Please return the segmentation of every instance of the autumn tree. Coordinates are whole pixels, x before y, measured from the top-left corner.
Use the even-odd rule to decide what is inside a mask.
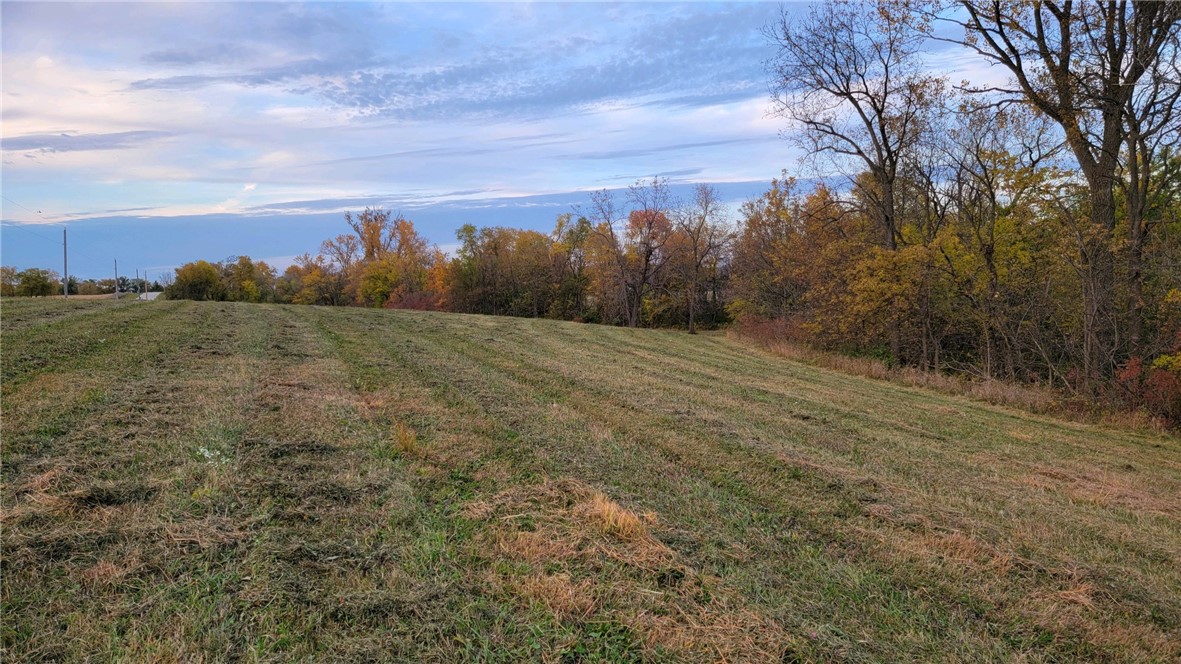
[[[478,286],[478,270],[477,259],[479,254],[478,231],[473,224],[464,224],[455,232],[459,246],[453,259],[450,280],[450,298],[452,306],[456,311],[472,313],[479,299],[475,292]]]
[[[91,295],[110,294],[114,292],[114,279],[104,279],[100,280],[92,279],[86,279],[79,282],[77,288],[78,295]],[[158,291],[163,290],[162,286],[157,282],[152,284],[150,290]]]
[[[350,222],[358,234],[362,250],[362,262],[358,295],[360,301],[369,306],[398,306],[403,302],[414,302],[414,308],[424,308],[424,304],[418,301],[426,290],[428,273],[436,257],[427,240],[418,234],[412,222],[399,215],[392,218],[389,212],[367,210],[362,216],[364,223]]]
[[[215,300],[224,300],[225,290],[221,276],[221,271],[217,265],[199,259],[176,268],[173,282],[165,291],[166,299]]]
[[[226,262],[222,268],[222,278],[225,299],[231,301],[254,302],[272,302],[275,298],[275,270],[263,261],[254,261],[247,256],[239,256]]]
[[[1057,123],[1086,183],[1086,227],[1080,232],[1078,249],[1083,266],[1084,372],[1087,380],[1110,374],[1120,354],[1115,298],[1114,236],[1118,225],[1116,198],[1122,149],[1128,141],[1148,141],[1152,132],[1163,132],[1168,125],[1144,121],[1135,107],[1146,78],[1151,83],[1163,57],[1175,58],[1178,25],[1181,20],[1181,2],[1075,2],[1071,0],[1043,0],[1026,4],[980,0],[962,0],[962,13],[942,17],[965,28],[963,43],[987,61],[1004,67],[1013,77],[1010,85],[985,87],[979,91],[1027,103]]]
[[[572,214],[566,213],[558,216],[550,236],[550,255],[551,279],[555,289],[548,313],[551,318],[583,320],[586,315],[586,293],[589,282],[587,272],[586,243],[591,230],[591,223],[584,217],[574,219]]]
[[[1127,333],[1129,356],[1138,357],[1146,350],[1143,337],[1146,313],[1153,308],[1145,300],[1146,252],[1156,230],[1162,226],[1171,202],[1175,201],[1181,185],[1181,162],[1175,158],[1178,139],[1181,134],[1181,113],[1177,110],[1181,97],[1181,57],[1176,30],[1161,48],[1161,55],[1154,60],[1145,75],[1143,84],[1135,87],[1124,107],[1125,138],[1119,186],[1124,196],[1124,210],[1127,299]]]
[[[625,254],[627,270],[625,275],[626,308],[628,327],[636,327],[641,321],[641,314],[646,296],[655,285],[672,253],[665,250],[672,235],[672,225],[665,211],[654,208],[633,209],[629,214],[626,227],[627,244]]]
[[[462,227],[456,235],[462,244],[452,264],[453,283],[450,298],[462,311],[505,315],[539,317],[553,315],[555,311],[564,311],[569,304],[556,304],[568,280],[581,274],[581,240],[573,236],[566,216],[560,217],[554,235],[549,235],[532,230],[497,227],[477,229],[469,224]],[[581,293],[566,293],[577,302],[581,300]]]
[[[9,266],[2,266],[0,269],[0,296],[12,296],[16,295],[16,291],[19,281],[17,277],[17,271],[15,267]]]
[[[590,223],[590,233],[587,244],[587,258],[590,281],[591,299],[595,308],[598,321],[607,323],[624,322],[631,324],[628,261],[625,240],[618,228],[618,211],[613,194],[607,189],[592,192],[590,206],[585,215]]]
[[[360,285],[360,272],[362,264],[362,244],[359,234],[341,234],[332,239],[326,240],[321,243],[320,254],[334,269],[340,276],[344,290],[343,297],[350,302],[358,302],[358,293]]]
[[[356,242],[350,250],[360,249],[360,260],[369,261],[381,258],[388,252],[395,242],[395,222],[402,219],[400,215],[394,220],[391,211],[367,207],[360,213],[354,217],[351,211],[346,212],[345,217],[346,222],[355,234]]]
[[[618,211],[611,193],[606,190],[593,193],[590,213],[591,233],[596,237],[591,247],[596,257],[597,283],[611,284],[610,289],[616,292],[625,323],[629,327],[639,326],[645,298],[670,257],[664,249],[672,234],[672,223],[668,216],[673,204],[667,181],[655,177],[649,182],[638,181],[628,189],[627,201],[631,209],[624,222],[617,218]]]
[[[758,198],[744,203],[740,211],[740,220],[732,248],[731,313],[737,317],[753,317],[782,320],[795,310],[805,288],[794,278],[790,242],[799,229],[798,219],[799,201],[795,193],[796,182],[785,173],[782,178],[772,180],[770,188]]]
[[[38,268],[29,268],[14,274],[15,283],[14,288],[14,295],[26,297],[37,297],[53,295],[61,291],[60,280],[59,276],[54,271]]]
[[[311,256],[308,252],[297,257],[294,264],[287,269],[276,285],[276,290],[282,301],[288,301],[295,304],[316,305],[343,305],[352,304],[351,300],[346,298],[343,278],[338,268],[322,255]]]
[[[470,224],[465,224],[456,232],[460,244],[453,268],[452,300],[459,311],[497,315],[507,314],[513,288],[509,272],[511,260],[512,242],[508,229],[498,228],[477,228]]]
[[[1053,216],[1045,199],[1065,173],[1054,166],[1059,145],[1047,123],[1024,107],[975,107],[966,99],[959,115],[961,121],[950,128],[943,147],[944,163],[949,165],[947,198],[953,213],[953,225],[938,237],[939,266],[952,280],[965,317],[979,327],[973,358],[984,377],[1004,375],[1010,378],[1046,357],[1035,350],[1046,347],[1045,323],[1055,307],[1046,299],[1046,280],[1056,275],[1049,267],[1057,262],[1053,254],[1058,231],[1047,220]],[[1042,363],[1042,373],[1055,371],[1058,362]]]
[[[302,287],[302,282],[303,272],[297,264],[292,264],[286,268],[282,274],[277,277],[275,287],[276,301],[280,303],[294,303],[296,296]]]
[[[510,263],[510,277],[518,287],[511,306],[514,311],[532,317],[540,317],[547,312],[557,284],[553,279],[554,275],[551,260],[553,249],[552,239],[546,234],[532,230],[521,230],[515,233],[513,252],[515,260]]]

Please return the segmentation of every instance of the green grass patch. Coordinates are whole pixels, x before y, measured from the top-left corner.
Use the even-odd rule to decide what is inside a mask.
[[[725,337],[450,314],[217,303],[5,300],[0,316],[3,459],[0,635],[6,659],[23,660],[602,661],[1170,661],[1181,650],[1181,441],[1073,423],[792,362]]]

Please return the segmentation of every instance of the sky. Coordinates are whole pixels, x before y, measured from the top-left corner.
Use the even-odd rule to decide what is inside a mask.
[[[373,4],[355,3],[0,3],[2,90],[0,257],[5,265],[61,269],[61,230],[68,227],[71,275],[107,277],[118,259],[122,271],[142,269],[157,273],[191,260],[250,255],[281,267],[346,229],[342,213],[376,205],[404,213],[430,241],[452,248],[456,228],[465,223],[548,229],[559,215],[586,204],[593,189],[621,189],[641,178],[664,177],[685,197],[694,183],[714,183],[729,202],[757,196],[780,171],[798,166],[798,154],[782,136],[784,120],[772,116],[765,61],[775,54],[762,29],[779,15],[779,3]],[[787,12],[806,11],[804,4],[787,4]]]

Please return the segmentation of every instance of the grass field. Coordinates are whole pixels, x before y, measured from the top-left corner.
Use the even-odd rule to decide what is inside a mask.
[[[5,300],[2,307],[3,488],[3,660],[266,661],[954,661],[1175,661],[1181,657],[1181,441],[1068,423],[793,363],[721,336],[448,314],[215,303]]]

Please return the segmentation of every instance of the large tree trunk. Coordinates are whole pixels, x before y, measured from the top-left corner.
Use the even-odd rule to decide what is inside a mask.
[[[989,379],[993,378],[993,345],[992,341],[993,331],[993,323],[991,313],[987,313],[985,324],[982,326],[981,337],[983,367],[985,378]]]
[[[881,210],[878,212],[881,216],[880,223],[884,237],[885,247],[891,251],[898,249],[896,233],[897,222],[896,217],[893,180],[882,173],[879,177],[879,185],[882,190]]]
[[[643,296],[643,285],[642,283],[634,287],[627,287],[625,294],[626,301],[625,303],[626,323],[629,328],[634,328],[638,327]]]
[[[1091,208],[1089,233],[1084,237],[1083,258],[1085,266],[1084,303],[1084,371],[1088,386],[1092,381],[1110,378],[1114,372],[1114,361],[1117,355],[1118,329],[1114,300],[1115,288],[1114,256],[1112,252],[1112,239],[1116,224],[1116,213],[1114,197],[1114,178],[1105,174],[1089,179]]]
[[[995,377],[995,352],[994,340],[1000,333],[1000,326],[998,322],[997,306],[1000,278],[995,262],[994,246],[990,241],[982,253],[984,257],[989,277],[988,288],[985,305],[985,329],[984,366],[986,378],[991,379]]]
[[[1091,229],[1094,236],[1087,240],[1082,248],[1083,272],[1083,341],[1084,385],[1089,390],[1095,383],[1111,376],[1113,372],[1117,338],[1115,320],[1113,288],[1114,280],[1114,260],[1107,237],[1096,229]]]

